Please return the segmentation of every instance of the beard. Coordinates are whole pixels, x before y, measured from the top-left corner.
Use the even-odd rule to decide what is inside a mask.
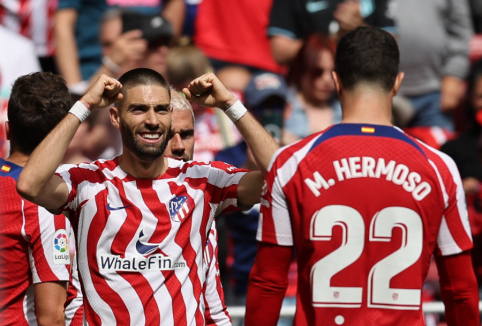
[[[136,156],[142,161],[148,162],[153,161],[163,155],[164,153],[170,138],[170,132],[166,133],[164,130],[162,137],[164,138],[160,144],[150,144],[142,143],[136,138],[134,133],[122,121],[120,122],[121,128],[121,134],[122,140],[125,146]]]

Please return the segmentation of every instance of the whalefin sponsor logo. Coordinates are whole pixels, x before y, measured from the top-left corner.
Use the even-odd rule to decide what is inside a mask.
[[[190,211],[190,207],[189,205],[187,196],[179,196],[170,200],[169,205],[169,211],[171,219],[176,222],[180,222],[188,215]]]
[[[53,255],[53,260],[54,264],[59,265],[66,265],[70,264],[70,257],[69,250],[68,237],[67,233],[65,229],[58,229],[54,234],[52,239]]]
[[[176,262],[162,254],[155,254],[148,257],[122,257],[119,255],[102,254],[98,256],[98,267],[101,272],[137,272],[150,271],[171,270],[187,268],[187,264],[185,260],[179,260]]]

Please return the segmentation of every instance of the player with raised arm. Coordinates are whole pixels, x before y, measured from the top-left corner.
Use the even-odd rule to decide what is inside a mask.
[[[71,325],[80,325],[78,315],[82,313],[82,300],[80,288],[75,289],[70,285],[69,291],[79,293],[66,303],[68,285],[71,278],[70,272],[71,258],[69,252],[75,248],[69,237],[71,230],[70,224],[64,215],[53,215],[43,208],[23,199],[16,191],[16,181],[31,153],[44,137],[66,116],[71,105],[70,95],[64,80],[59,76],[48,73],[39,72],[19,77],[13,85],[11,97],[8,104],[8,121],[6,125],[7,136],[11,143],[11,152],[6,160],[0,158],[0,326],[13,325],[65,325],[66,317]],[[64,304],[68,304],[69,309],[64,313]]]
[[[403,73],[399,73],[399,51],[395,40],[390,34],[373,27],[360,27],[344,35],[337,47],[333,76],[342,106],[343,122],[279,150],[270,164],[262,194],[260,222],[258,233],[259,247],[255,265],[251,273],[247,304],[246,325],[276,325],[285,288],[288,268],[294,249],[298,264],[298,289],[295,325],[358,325],[425,325],[422,308],[422,288],[433,253],[438,267],[447,325],[479,325],[478,291],[470,256],[472,244],[462,184],[454,162],[447,156],[408,136],[391,124],[391,103],[403,80]]]
[[[117,81],[102,74],[70,112],[44,140],[34,152],[18,179],[17,189],[22,196],[51,210],[66,209],[77,232],[78,255],[80,276],[85,289],[84,304],[85,318],[89,325],[204,325],[202,294],[205,278],[205,270],[202,266],[205,246],[213,219],[218,214],[252,205],[259,202],[264,175],[270,160],[278,145],[256,120],[213,74],[206,74],[194,80],[183,91],[188,99],[203,105],[222,108],[233,121],[249,145],[261,171],[247,172],[221,162],[186,162],[166,157],[164,151],[170,137],[171,121],[170,89],[164,78],[153,70],[142,68],[129,71]],[[116,106],[110,109],[112,124],[120,130],[123,142],[123,154],[112,160],[101,160],[88,164],[62,167],[54,173],[69,143],[83,119],[94,109],[105,107],[115,102]]]
[[[218,235],[215,221],[213,221],[206,246],[204,255],[203,264],[206,270],[206,280],[203,291],[204,295],[206,326],[231,326],[232,324],[224,299],[224,293],[221,282],[218,259]],[[172,123],[171,130],[171,138],[166,148],[165,155],[185,161],[192,161],[193,157],[195,144],[194,129],[195,116],[191,105],[187,99],[179,92],[171,88]]]

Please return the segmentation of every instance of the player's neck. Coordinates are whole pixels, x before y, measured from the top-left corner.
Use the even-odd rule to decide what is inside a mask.
[[[343,116],[342,123],[360,123],[384,125],[392,125],[391,119],[392,99],[391,95],[383,92],[366,87],[360,87],[352,91],[344,93],[340,100],[342,106]]]
[[[10,155],[6,160],[20,166],[25,166],[29,158],[29,155],[26,155],[19,152],[12,152]]]
[[[166,172],[168,165],[167,158],[163,155],[156,159],[152,161],[142,161],[124,146],[123,154],[119,158],[119,164],[123,171],[132,176],[136,178],[143,179],[154,179],[160,176]]]

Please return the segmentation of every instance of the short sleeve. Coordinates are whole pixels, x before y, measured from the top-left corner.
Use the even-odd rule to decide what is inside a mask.
[[[269,25],[267,31],[268,36],[284,36],[291,39],[297,39],[302,37],[302,33],[301,28],[299,24],[300,18],[297,14],[298,11],[295,8],[295,1],[302,1],[298,0],[274,0],[271,10],[270,17]]]
[[[268,243],[286,246],[293,246],[293,240],[291,222],[285,195],[282,188],[279,178],[277,176],[277,162],[275,161],[270,167],[269,171],[267,172],[262,191],[260,215],[257,236],[257,240]]]
[[[386,0],[376,0],[375,3],[375,7],[372,13],[367,12],[365,19],[366,23],[368,24],[382,29],[393,34],[396,34],[396,28],[395,23],[392,16],[395,10],[395,9],[391,7],[394,1]],[[361,10],[362,12],[362,16],[365,16],[363,10],[369,10],[368,6],[363,6],[364,3],[373,3],[369,1],[361,2],[362,6]]]
[[[206,197],[210,203],[218,206],[216,210],[216,215],[224,214],[239,209],[237,202],[237,191],[239,182],[244,175],[250,171],[238,168],[229,164],[222,162],[214,161],[209,163],[211,168],[209,172],[207,190],[205,194]]]
[[[26,228],[30,228],[27,233],[29,236],[29,262],[32,274],[32,280],[34,284],[38,283],[56,281],[69,281],[70,275],[70,265],[69,242],[68,235],[70,231],[70,224],[64,215],[53,215],[43,208],[35,205],[30,205],[26,204],[23,210]]]

